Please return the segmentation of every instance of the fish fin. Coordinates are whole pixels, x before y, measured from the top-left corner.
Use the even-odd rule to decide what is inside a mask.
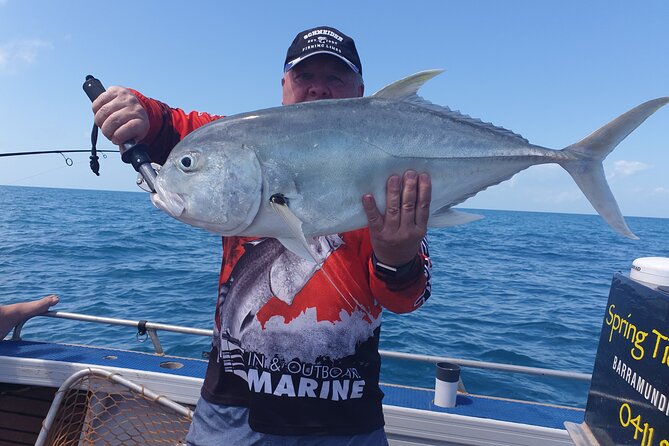
[[[611,151],[626,137],[657,110],[669,102],[669,97],[663,97],[646,102],[623,114],[582,140],[565,148],[561,151],[569,155],[567,159],[557,162],[567,170],[599,215],[618,233],[631,239],[638,239],[628,227],[606,180],[602,162]]]
[[[283,195],[278,194],[271,197],[270,201],[270,205],[282,218],[294,237],[276,238],[282,245],[297,255],[307,260],[313,261],[318,264],[322,263],[314,253],[302,230],[303,223],[289,208]]]
[[[444,207],[439,209],[430,215],[428,222],[428,227],[442,227],[455,226],[472,222],[485,218],[481,215],[468,213],[454,210],[449,207]]]
[[[516,138],[523,143],[529,143],[529,141],[520,135],[509,130],[467,115],[460,113],[462,112],[452,110],[448,107],[435,104],[425,99],[417,94],[418,90],[428,81],[444,71],[440,69],[432,69],[419,72],[392,83],[383,88],[372,95],[373,98],[377,98],[408,102],[437,112],[445,115],[455,120],[484,127],[507,135]]]
[[[305,241],[299,239],[288,237],[282,237],[277,239],[284,247],[293,253],[302,258],[309,261],[315,261],[314,256],[309,248],[307,248],[308,242],[305,246]]]
[[[433,69],[419,72],[399,80],[390,84],[373,94],[372,97],[379,98],[397,100],[401,101],[412,100],[418,98],[417,92],[426,82],[444,71],[440,69]]]

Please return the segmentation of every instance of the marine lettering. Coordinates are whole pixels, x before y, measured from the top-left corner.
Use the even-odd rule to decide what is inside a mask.
[[[303,363],[302,366],[302,375],[305,376],[312,376],[314,369],[314,368],[313,364],[307,363]]]
[[[343,400],[347,399],[348,394],[349,390],[350,381],[348,380],[338,381],[340,380],[332,380],[332,400],[335,401]]]
[[[265,370],[249,369],[247,375],[249,390],[258,393],[270,394],[281,397],[315,398],[328,399],[334,401],[339,401],[362,398],[365,384],[365,380],[338,379],[326,380],[320,382],[314,379],[287,374],[283,374],[274,378],[279,380],[273,385],[272,374]]]
[[[320,398],[322,399],[326,399],[328,395],[329,391],[329,387],[330,383],[329,381],[324,381],[322,384],[322,386],[320,394]]]
[[[247,375],[248,385],[250,390],[259,393],[263,392],[268,394],[271,393],[271,375],[267,372],[263,371],[259,376],[257,369],[249,369]]]
[[[276,387],[273,394],[276,396],[283,396],[294,397],[295,395],[292,378],[290,375],[282,375],[277,386]]]
[[[289,362],[287,366],[287,370],[292,374],[296,374],[300,372],[302,368],[301,363],[298,361],[292,360],[294,361]]]
[[[264,355],[258,353],[252,352],[251,352],[249,356],[249,358],[247,362],[250,367],[263,367],[265,359]]]
[[[351,399],[358,398],[362,398],[363,395],[364,385],[365,382],[362,380],[357,380],[353,382],[353,385],[350,397]]]
[[[312,379],[306,378],[301,378],[300,380],[297,397],[305,397],[316,398],[316,394],[315,391],[318,386],[318,382]]]
[[[279,359],[275,357],[276,358],[273,358],[269,366],[269,369],[274,372],[276,372],[280,370],[281,369],[281,365]]]

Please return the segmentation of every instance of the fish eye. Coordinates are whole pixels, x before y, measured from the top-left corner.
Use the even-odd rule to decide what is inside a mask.
[[[196,161],[195,157],[191,154],[187,154],[182,156],[177,160],[177,165],[182,171],[187,172],[193,170],[195,166],[196,162]]]

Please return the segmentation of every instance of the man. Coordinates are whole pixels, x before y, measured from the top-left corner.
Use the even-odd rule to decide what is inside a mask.
[[[431,188],[429,175],[410,171],[388,177],[385,214],[381,214],[371,193],[361,197],[369,228],[317,238],[316,247],[324,261],[322,267],[293,254],[274,239],[225,237],[212,351],[200,399],[187,441],[192,445],[299,444],[342,444],[387,445],[383,428],[382,393],[378,385],[380,365],[378,349],[382,308],[401,313],[416,310],[429,296],[430,263],[425,240]],[[353,40],[333,27],[319,27],[299,32],[287,52],[282,81],[283,105],[315,100],[361,97],[364,92],[361,63]],[[153,161],[163,164],[176,143],[196,128],[222,116],[193,112],[188,114],[125,88],[112,87],[94,102],[95,122],[115,145],[131,140],[147,143]]]

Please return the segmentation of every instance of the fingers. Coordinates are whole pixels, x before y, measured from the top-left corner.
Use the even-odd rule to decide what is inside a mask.
[[[109,89],[99,95],[92,104],[92,109],[95,116],[95,122],[98,127],[102,127],[105,121],[114,113],[126,107],[131,103],[131,99],[126,96],[126,93],[130,93],[126,89],[119,87],[110,87]]]
[[[418,227],[427,230],[427,225],[429,217],[429,213],[431,200],[431,188],[432,188],[430,175],[426,173],[420,173],[418,180],[418,184],[416,204],[415,222]]]
[[[95,124],[99,127],[103,134],[115,144],[119,145],[132,140],[139,142],[147,135],[149,128],[148,115],[137,98],[130,90],[119,87],[110,87],[107,91],[101,94],[92,104]]]
[[[431,180],[428,173],[419,174],[413,170],[407,170],[401,180],[399,175],[391,175],[388,179],[386,185],[386,206],[385,215],[381,215],[372,195],[363,196],[363,205],[369,221],[383,225],[386,229],[391,231],[406,228],[416,227],[426,229],[429,216],[429,207],[431,199]],[[369,200],[365,205],[365,197]]]
[[[415,218],[416,204],[417,190],[418,176],[416,172],[412,170],[409,170],[405,172],[403,179],[403,185],[401,195],[401,223],[405,226],[414,226],[416,223]]]
[[[404,173],[401,191],[400,214],[400,220],[399,225],[408,229],[415,227],[422,229],[426,229],[429,216],[429,207],[431,199],[431,180],[429,174],[425,173],[419,174],[413,170],[409,170]]]
[[[382,215],[379,211],[374,198],[371,194],[367,194],[362,197],[363,208],[366,214],[368,221],[368,226],[373,233],[381,232],[384,223],[384,219]]]
[[[385,227],[391,230],[397,230],[400,225],[402,216],[401,207],[402,203],[401,196],[402,187],[400,177],[397,175],[391,175],[388,179],[386,185],[386,207],[384,219]]]

